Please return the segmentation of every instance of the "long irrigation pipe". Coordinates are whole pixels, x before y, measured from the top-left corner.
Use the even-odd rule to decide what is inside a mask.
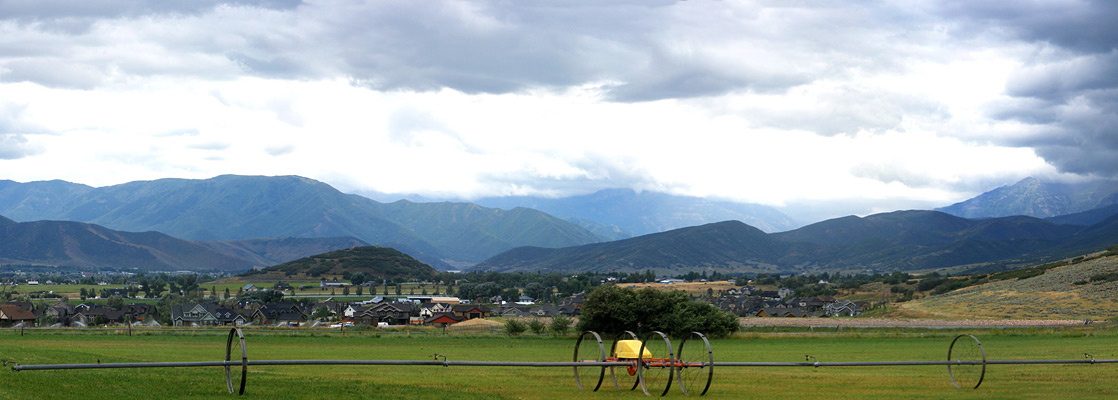
[[[248,360],[243,331],[234,327],[228,334],[225,361],[173,362],[139,362],[83,364],[46,364],[22,365],[5,359],[4,364],[12,363],[11,370],[16,371],[140,368],[219,367],[224,367],[229,392],[234,393],[232,374],[232,367],[241,366],[240,394],[244,394],[248,366],[323,365],[408,366],[429,366],[512,367],[574,367],[579,388],[585,388],[578,380],[580,369],[598,375],[598,383],[588,390],[597,390],[601,385],[607,367],[624,367],[631,368],[641,364],[637,369],[670,366],[679,376],[684,368],[706,369],[707,383],[701,394],[705,394],[715,367],[882,367],[905,366],[948,366],[949,374],[954,385],[961,388],[952,371],[951,366],[982,366],[981,373],[973,387],[977,388],[982,383],[987,365],[1070,364],[1103,364],[1118,363],[1118,359],[1096,359],[1088,354],[1082,359],[1050,360],[987,360],[981,344],[973,335],[958,335],[952,342],[948,352],[948,361],[872,361],[826,362],[815,361],[795,362],[714,362],[709,343],[701,333],[691,333],[704,342],[710,358],[709,362],[688,363],[671,356],[671,344],[662,333],[657,332],[668,345],[669,358],[656,361],[630,360],[607,359],[604,346],[599,335],[593,332],[583,332],[575,346],[575,361],[565,362],[501,361],[471,361],[447,360],[445,355],[435,354],[435,360]],[[951,360],[955,346],[962,339],[965,347],[973,340],[981,356],[980,360]],[[601,357],[594,356],[594,349],[589,353],[594,359],[580,359],[579,349],[585,337],[596,340]],[[240,360],[232,359],[234,342],[238,343],[241,356]],[[654,336],[650,334],[641,344],[639,354],[645,354],[645,347]],[[671,384],[671,378],[661,395],[666,394]],[[687,339],[680,346],[680,357]],[[593,372],[599,366],[602,372]],[[805,356],[809,360],[815,357]]]

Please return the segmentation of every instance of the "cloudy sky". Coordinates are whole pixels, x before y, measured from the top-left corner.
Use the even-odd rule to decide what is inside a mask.
[[[412,193],[432,197],[471,198],[506,195],[564,196],[620,187],[767,204],[790,210],[841,206],[852,213],[944,206],[1028,176],[1067,181],[1118,177],[1118,1],[716,1],[712,0],[357,2],[0,0],[0,178],[21,181],[58,179],[98,186],[169,177],[207,178],[222,174],[300,175],[322,180],[346,192]]]

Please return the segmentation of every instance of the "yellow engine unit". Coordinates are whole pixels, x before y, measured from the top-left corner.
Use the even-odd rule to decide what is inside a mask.
[[[641,341],[637,340],[621,340],[617,342],[617,346],[615,350],[615,356],[620,359],[637,359],[641,348]],[[643,353],[643,357],[639,358],[651,358],[652,356],[650,351],[646,348]]]

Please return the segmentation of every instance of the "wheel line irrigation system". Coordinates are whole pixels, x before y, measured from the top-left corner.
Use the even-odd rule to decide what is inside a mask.
[[[756,368],[779,367],[868,367],[947,366],[949,379],[956,388],[978,388],[984,380],[987,366],[995,365],[1066,364],[1103,364],[1118,363],[1118,359],[1096,359],[1086,353],[1084,359],[1058,360],[988,360],[980,341],[974,335],[964,334],[956,336],[949,346],[946,360],[922,361],[880,361],[820,362],[808,355],[805,362],[754,362],[714,361],[712,348],[705,335],[695,332],[686,335],[675,349],[666,334],[656,331],[648,332],[642,341],[633,332],[625,331],[613,340],[608,352],[600,335],[592,331],[582,332],[576,343],[572,360],[568,362],[490,361],[472,361],[448,360],[445,355],[435,354],[434,360],[249,360],[243,331],[233,327],[228,333],[224,361],[103,363],[93,364],[45,364],[23,365],[6,360],[13,371],[138,368],[224,367],[228,393],[244,394],[249,366],[320,365],[351,365],[503,367],[573,367],[576,385],[582,390],[595,391],[600,390],[608,375],[611,386],[619,390],[634,390],[639,386],[647,396],[662,396],[668,393],[674,380],[685,395],[704,395],[710,387],[715,367],[752,367]],[[238,366],[241,374],[234,389],[234,371]],[[241,359],[234,359],[238,352]]]

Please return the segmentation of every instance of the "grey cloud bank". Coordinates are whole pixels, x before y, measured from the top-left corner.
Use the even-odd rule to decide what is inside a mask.
[[[667,104],[700,109],[714,127],[734,133],[713,136],[756,139],[745,144],[821,170],[842,169],[855,184],[864,179],[877,185],[850,189],[851,193],[881,190],[867,199],[846,198],[861,209],[948,202],[1038,173],[1063,179],[1118,178],[1118,5],[1107,1],[1060,2],[943,1],[794,3],[785,1],[657,1],[559,2],[450,1],[302,2],[0,1],[0,84],[35,84],[66,96],[72,92],[119,93],[185,83],[216,87],[246,79],[293,83],[341,79],[358,89],[374,94],[425,93],[436,99],[448,89],[475,103],[506,95],[536,97],[588,90],[599,108]],[[570,171],[493,167],[508,149],[488,147],[478,140],[486,129],[521,129],[520,135],[564,135],[560,132],[537,133],[520,126],[469,128],[447,115],[462,104],[381,104],[356,110],[387,115],[359,120],[361,130],[385,140],[361,146],[424,149],[431,134],[482,166],[468,176],[479,181],[468,197],[520,191],[537,194],[582,194],[609,187],[687,191],[686,172],[670,178],[655,175],[659,160],[589,142],[579,149],[524,150]],[[1032,164],[973,172],[951,171],[889,159],[845,160],[844,167],[781,143],[781,137],[805,133],[826,139],[849,138],[852,149],[868,137],[934,135],[947,155],[956,147],[994,146],[1031,151],[1052,167],[1049,171]],[[313,143],[298,143],[298,138],[320,134],[301,131],[324,125],[307,111],[308,103],[280,89],[255,105],[210,88],[230,119],[266,118],[273,122],[250,138],[208,137],[206,127],[166,126],[151,135],[199,137],[188,147],[206,152],[204,162],[236,160],[238,147],[252,148],[268,157],[298,159],[314,149]],[[68,117],[66,110],[44,118],[50,100],[0,96],[0,158],[16,160],[57,150],[12,127],[44,126],[44,120]],[[976,92],[973,103],[952,103],[970,93],[937,93],[937,85],[962,85],[969,72],[990,74],[992,92]],[[726,186],[756,184],[744,175],[784,173],[785,165],[763,169],[726,162],[716,165]],[[637,123],[621,120],[596,135],[631,135],[634,148],[663,136],[686,142],[697,135],[682,129],[664,135],[624,131]],[[347,166],[275,173],[335,176]],[[727,149],[743,143],[713,141],[686,149]],[[805,172],[784,179],[787,185],[813,185]],[[704,165],[711,158],[734,159],[729,153],[718,156],[679,154]],[[139,166],[153,163],[148,157],[111,153],[114,159],[136,158]],[[238,140],[266,140],[275,131],[274,142],[239,147]],[[899,138],[899,147],[883,151],[921,152]],[[430,194],[451,195],[458,188],[431,187]],[[589,120],[571,129],[593,129],[604,124]],[[231,131],[246,127],[220,121],[212,124]],[[335,101],[339,93],[328,93],[316,102]],[[671,154],[673,139],[666,139],[662,154]],[[217,173],[268,173],[254,169]],[[541,115],[555,104],[541,101]],[[14,112],[32,105],[39,113]],[[712,193],[733,199],[743,195]]]

